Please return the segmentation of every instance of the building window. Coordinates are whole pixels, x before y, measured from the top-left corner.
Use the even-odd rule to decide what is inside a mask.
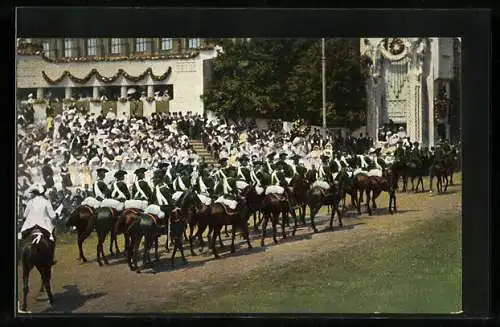
[[[67,57],[71,57],[76,56],[76,52],[75,41],[74,43],[72,39],[64,39],[64,56]]]
[[[120,54],[121,52],[121,47],[122,43],[120,38],[112,38],[111,41],[111,53],[114,54]]]
[[[200,47],[200,39],[198,38],[190,38],[188,41],[188,48],[191,49],[195,49]]]
[[[136,38],[136,48],[135,46],[136,52],[146,52],[146,38]]]
[[[161,50],[171,50],[172,48],[172,39],[170,38],[162,38],[161,41]]]
[[[97,39],[93,38],[89,39],[88,38],[87,45],[87,55],[90,56],[96,56],[97,54]]]

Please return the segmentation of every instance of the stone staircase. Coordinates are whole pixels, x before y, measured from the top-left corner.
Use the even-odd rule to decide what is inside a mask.
[[[218,164],[216,160],[205,148],[200,140],[194,139],[192,139],[189,141],[193,148],[199,156],[204,158],[206,163],[209,164],[217,165]]]

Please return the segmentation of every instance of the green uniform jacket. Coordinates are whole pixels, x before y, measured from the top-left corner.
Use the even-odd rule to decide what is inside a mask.
[[[106,198],[110,198],[111,194],[111,192],[105,182],[101,180],[99,180],[93,185],[93,189],[96,199],[100,201],[104,200]],[[97,187],[99,188],[100,192],[99,191],[95,189],[96,185],[97,182]],[[101,195],[100,195],[101,192],[103,194]]]
[[[125,199],[123,199],[120,193],[115,191],[113,185],[113,189],[111,191],[111,197],[114,199],[122,201],[129,200],[130,200],[131,197],[130,192],[125,182],[121,181],[118,181],[115,183],[117,188],[125,195]]]
[[[132,196],[134,199],[141,200],[145,200],[149,202],[147,203],[153,203],[154,201],[153,193],[150,187],[147,182],[143,180],[140,180],[132,185]],[[137,183],[142,191],[143,191],[144,195],[137,189],[136,185]],[[146,198],[144,196],[145,194]]]
[[[154,203],[160,206],[170,205],[173,203],[172,198],[172,191],[168,186],[168,185],[164,183],[159,185],[155,185],[154,192]],[[164,200],[159,197],[157,193],[157,186],[159,191],[159,192],[164,198]],[[165,199],[169,203],[167,204],[163,203]]]

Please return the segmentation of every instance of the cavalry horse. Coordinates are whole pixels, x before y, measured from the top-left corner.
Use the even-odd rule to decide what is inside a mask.
[[[29,276],[32,269],[36,267],[41,276],[42,283],[39,293],[41,293],[45,290],[47,294],[49,302],[52,306],[54,303],[54,299],[51,290],[51,274],[53,259],[53,247],[49,238],[49,234],[44,230],[36,226],[29,231],[27,231],[28,236],[21,241],[21,254],[23,283],[23,300],[21,306],[21,311],[27,311],[27,297],[29,290]]]
[[[364,191],[367,196],[367,202],[366,202],[368,214],[372,216],[372,210],[370,206],[370,200],[372,203],[373,208],[377,208],[375,201],[382,191],[389,193],[389,211],[392,215],[394,210],[396,213],[396,191],[398,179],[398,174],[392,168],[383,170],[383,177],[373,176],[369,176],[361,173],[356,175],[354,178],[354,184],[355,190],[360,192]],[[361,214],[361,206],[360,201],[357,201],[357,209],[359,214]]]
[[[117,220],[114,228],[116,236],[124,233],[125,244],[125,248],[127,259],[128,264],[131,270],[135,270],[132,264],[133,253],[132,238],[138,227],[137,223],[140,219],[142,213],[141,209],[129,208],[123,210]]]
[[[95,222],[96,218],[96,213],[95,209],[87,205],[83,205],[76,208],[71,214],[66,223],[66,227],[75,226],[77,233],[77,241],[79,253],[77,260],[81,260],[81,262],[88,262],[84,254],[82,245],[85,240],[89,237],[94,229]],[[110,244],[110,250],[112,250],[112,244]]]
[[[285,214],[291,213],[294,217],[294,230],[292,235],[294,235],[296,230],[297,224],[297,218],[294,211],[290,208],[285,196],[271,193],[264,196],[262,207],[263,218],[262,227],[261,246],[265,246],[265,238],[268,221],[271,220],[273,231],[273,240],[276,245],[278,242],[276,238],[277,232],[277,225],[281,213],[282,215],[281,225],[282,233],[282,238],[286,240],[285,221]]]
[[[330,229],[333,229],[333,222],[336,212],[339,220],[339,225],[343,227],[342,218],[342,214],[339,209],[339,204],[342,196],[341,192],[339,188],[339,183],[336,181],[332,184],[329,183],[330,187],[328,190],[322,188],[318,186],[314,186],[307,192],[308,203],[310,210],[311,226],[316,234],[318,231],[315,225],[314,219],[319,211],[323,205],[327,205],[331,207]]]
[[[294,209],[297,208],[299,211],[299,217],[304,226],[306,224],[305,219],[307,204],[307,196],[310,184],[305,176],[299,175],[295,175],[290,182],[291,190],[290,194],[293,194],[293,200],[295,204]]]
[[[216,249],[216,240],[220,235],[222,227],[230,225],[232,226],[232,234],[231,253],[235,253],[235,244],[234,246],[236,230],[238,228],[242,229],[250,250],[252,247],[249,236],[248,225],[249,211],[245,196],[237,195],[237,206],[235,210],[228,208],[225,204],[219,203],[213,203],[211,206],[211,212],[209,220],[209,235],[213,232],[211,239],[209,239],[211,249],[216,259],[219,259],[220,257]]]
[[[132,258],[136,273],[141,273],[141,269],[137,263],[140,244],[142,239],[144,238],[144,242],[142,263],[144,268],[152,266],[150,255],[150,250],[154,243],[155,245],[155,258],[157,262],[159,260],[158,245],[158,236],[159,232],[168,222],[168,216],[166,216],[162,219],[155,215],[142,211],[138,218],[135,218],[132,222],[127,233],[130,235],[130,241],[129,248],[127,252],[129,257],[132,253]]]
[[[430,191],[431,193],[433,190],[433,180],[435,176],[437,180],[436,185],[438,193],[446,192],[448,185],[448,175],[449,167],[444,160],[437,160],[431,164],[429,175]],[[443,190],[443,182],[445,185]]]

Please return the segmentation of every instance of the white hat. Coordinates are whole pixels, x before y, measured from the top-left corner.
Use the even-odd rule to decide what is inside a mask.
[[[371,153],[375,152],[375,149],[374,148],[370,148],[369,151],[369,153]]]
[[[28,96],[28,98],[32,98],[33,96],[33,94],[31,92]]]
[[[160,93],[161,92],[157,91],[153,93],[156,95],[159,95]]]

